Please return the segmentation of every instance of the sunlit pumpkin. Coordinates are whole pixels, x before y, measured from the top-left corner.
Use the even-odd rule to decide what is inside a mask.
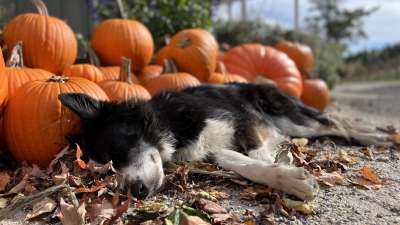
[[[5,107],[6,100],[8,93],[8,85],[6,85],[8,82],[7,76],[5,73],[5,64],[3,58],[2,51],[0,51],[0,90],[0,118],[3,114],[3,111]]]
[[[259,44],[241,44],[230,49],[218,59],[225,63],[227,71],[234,74],[239,74],[251,82],[258,76],[260,75],[275,81],[279,89],[286,93],[299,97],[302,92],[302,79],[300,73],[296,67],[295,63],[284,53],[272,47]]]
[[[74,113],[62,105],[58,98],[58,94],[68,92],[74,92],[85,93],[97,99],[104,100],[108,100],[107,96],[101,88],[94,83],[83,78],[74,77],[72,78],[66,78],[62,76],[55,76],[47,80],[43,79],[42,80],[30,81],[24,84],[16,90],[9,100],[4,114],[3,121],[5,137],[10,151],[19,163],[25,160],[32,164],[36,164],[41,167],[47,167],[51,161],[53,156],[57,154],[64,147],[68,144],[64,136],[66,134],[75,134],[81,132],[81,128],[80,121]]]
[[[15,17],[7,24],[2,35],[3,40],[3,44],[7,46],[5,53],[6,58],[8,58],[11,52],[12,47],[19,41],[23,41],[24,62],[27,67],[32,68],[41,68],[56,74],[62,74],[65,68],[73,64],[77,56],[78,47],[74,32],[63,20],[48,15],[47,8],[41,0],[31,0],[35,5],[39,13],[40,14],[28,13],[22,14]]]
[[[199,80],[191,74],[184,72],[178,72],[178,71],[172,59],[165,59],[164,66],[163,74],[150,80],[145,86],[145,87],[153,97],[157,92],[164,90],[173,91],[177,91],[187,87],[193,86],[197,86],[201,84]]]
[[[308,75],[311,71],[313,67],[313,64],[314,60],[312,51],[310,47],[304,44],[297,42],[281,41],[275,45],[275,48],[287,54],[295,63],[303,78],[304,79],[306,79]]]
[[[131,60],[126,58],[122,58],[120,72],[120,76],[118,80],[104,80],[98,83],[98,84],[104,91],[107,95],[110,101],[119,101],[133,99],[147,100],[151,98],[150,94],[145,88],[138,84],[134,84],[130,79],[131,75],[130,68]]]
[[[163,66],[164,64],[164,60],[166,57],[167,50],[167,46],[164,46],[160,48],[157,52],[155,56],[154,64],[155,63],[157,65]]]
[[[137,76],[136,76],[139,81],[140,84],[144,86],[152,79],[161,75],[163,71],[163,66],[159,65],[148,65],[142,69],[138,74],[137,72]]]
[[[330,99],[329,89],[325,81],[322,80],[317,78],[313,78],[315,79],[305,79],[303,82],[303,92],[301,96],[301,98],[302,102],[309,106],[310,106],[320,111],[324,111],[324,109],[328,106]]]
[[[69,66],[65,69],[64,74],[67,77],[81,77],[96,83],[101,81],[104,80],[103,75],[103,73],[95,66],[91,64],[77,64]]]
[[[236,74],[231,74],[227,73],[226,68],[223,62],[222,61],[218,61],[217,71],[221,71],[219,72],[215,72],[208,78],[208,82],[214,84],[222,84],[231,82],[246,83],[248,82],[247,79],[246,79],[240,75]]]
[[[193,75],[201,82],[207,82],[208,78],[215,70],[219,50],[218,43],[211,33],[204,29],[200,28],[193,28],[189,29],[185,29],[175,34],[170,40],[166,54],[166,57],[171,58],[174,62],[179,72],[186,72]]]

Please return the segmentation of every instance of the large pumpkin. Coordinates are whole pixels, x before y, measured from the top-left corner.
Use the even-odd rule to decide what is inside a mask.
[[[0,117],[2,116],[4,108],[5,108],[6,99],[8,92],[8,85],[6,85],[8,82],[7,75],[6,77],[5,70],[5,64],[3,58],[2,51],[0,51]]]
[[[115,66],[120,65],[120,60],[122,56],[131,59],[133,63],[131,65],[131,71],[139,71],[149,63],[152,57],[154,49],[154,45],[152,36],[148,29],[141,23],[137,21],[129,19],[120,19],[116,18],[114,19],[108,19],[101,22],[94,30],[91,39],[91,46],[99,58],[103,66]]]
[[[167,50],[168,50],[167,46],[164,46],[160,48],[157,52],[155,56],[154,63],[157,65],[163,66],[164,64],[164,59],[166,58]]]
[[[73,30],[62,20],[55,17],[49,16],[46,7],[41,0],[30,0],[35,4],[40,14],[28,13],[18,15],[9,22],[3,32],[3,42],[7,47],[4,55],[8,58],[11,52],[11,48],[19,41],[23,41],[24,62],[27,67],[34,68],[39,68],[47,70],[55,74],[62,74],[65,68],[73,64],[77,55],[77,42]]]
[[[91,81],[95,83],[99,82],[103,80],[103,73],[95,66],[91,64],[77,64],[69,66],[65,69],[64,74],[67,77],[81,77]]]
[[[172,37],[167,48],[165,58],[171,58],[174,62],[179,72],[186,72],[195,76],[200,82],[207,82],[208,77],[214,72],[218,56],[219,48],[216,39],[207,30],[200,28],[194,28],[190,29],[186,29],[179,32]]]
[[[281,41],[275,45],[275,48],[287,54],[295,63],[303,78],[304,79],[308,78],[308,73],[312,71],[313,65],[314,60],[312,51],[310,47],[304,44],[297,42]]]
[[[138,84],[134,84],[130,79],[131,75],[130,68],[131,60],[126,58],[122,58],[121,66],[120,71],[120,76],[119,80],[104,80],[98,83],[98,84],[104,91],[107,95],[110,101],[119,101],[133,99],[143,100],[147,100],[151,98],[150,94],[145,88]]]
[[[214,84],[223,84],[232,82],[243,83],[248,83],[247,79],[246,79],[240,75],[236,74],[231,74],[227,73],[226,67],[222,61],[218,61],[218,65],[217,67],[220,72],[215,72],[208,78],[208,82]]]
[[[274,81],[283,92],[299,97],[302,92],[302,79],[300,73],[296,67],[295,63],[284,53],[272,47],[259,44],[241,44],[229,50],[218,59],[225,63],[227,71],[234,74],[238,74],[244,77],[249,81],[253,81],[257,76],[261,75]]]
[[[320,111],[324,111],[324,110],[327,106],[328,105],[330,100],[329,89],[327,85],[323,80],[316,78],[312,79],[307,79],[303,81],[303,92],[301,96],[301,100],[307,105],[312,107]]]
[[[9,149],[18,162],[26,160],[30,163],[43,167],[47,167],[53,156],[57,154],[64,146],[68,144],[63,135],[67,134],[81,133],[80,121],[77,116],[71,111],[62,105],[58,98],[58,94],[68,92],[76,92],[85,93],[97,99],[107,100],[107,96],[99,86],[83,78],[66,78],[62,76],[55,76],[47,80],[42,80],[30,81],[24,84],[14,92],[8,101],[3,120],[5,136]]]
[[[138,74],[137,72],[137,76],[136,76],[142,86],[144,86],[152,79],[161,75],[163,71],[163,66],[159,65],[148,65],[142,69]]]
[[[145,87],[153,97],[157,92],[164,90],[173,91],[177,91],[187,87],[193,86],[197,86],[201,84],[197,78],[190,74],[185,72],[178,72],[178,71],[172,59],[165,59],[164,65],[163,74],[148,81]]]

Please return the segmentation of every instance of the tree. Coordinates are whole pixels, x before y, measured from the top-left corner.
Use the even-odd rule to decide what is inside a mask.
[[[344,0],[308,0],[313,5],[310,9],[311,12],[316,11],[319,13],[314,16],[306,17],[306,21],[311,29],[316,32],[324,35],[324,36],[328,42],[343,43],[344,40],[348,40],[355,41],[361,38],[367,38],[367,36],[363,29],[363,18],[371,14],[376,11],[380,7],[374,7],[371,9],[367,10],[361,7],[353,10],[343,9],[339,6]]]

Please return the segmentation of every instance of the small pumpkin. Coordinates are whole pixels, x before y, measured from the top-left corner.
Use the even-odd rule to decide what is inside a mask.
[[[230,49],[218,59],[225,63],[226,68],[230,73],[239,74],[251,82],[258,76],[260,75],[272,80],[277,84],[278,88],[284,92],[295,96],[300,97],[303,87],[301,75],[293,61],[284,53],[272,47],[263,45],[256,43],[251,44],[241,44]]]
[[[35,5],[39,13],[40,14],[28,13],[22,14],[15,17],[7,24],[2,35],[3,40],[3,44],[7,46],[5,53],[7,59],[11,53],[11,47],[15,45],[18,41],[23,41],[24,62],[27,67],[44,69],[55,74],[62,74],[65,68],[73,64],[77,56],[78,47],[74,32],[63,20],[48,15],[47,9],[44,3],[40,0],[31,0]]]
[[[91,81],[95,83],[97,83],[103,80],[104,80],[103,75],[103,73],[95,66],[94,65],[85,63],[86,64],[78,64],[72,65],[65,69],[64,74],[64,76],[69,77],[81,77]]]
[[[218,57],[219,48],[216,40],[211,33],[204,29],[200,28],[192,28],[190,29],[185,29],[175,34],[170,40],[166,54],[166,57],[171,58],[174,62],[178,70],[182,72],[186,72],[193,75],[201,82],[207,82],[208,77],[215,71],[215,69]]]
[[[313,65],[314,60],[312,51],[310,47],[304,44],[297,42],[293,42],[285,41],[285,40],[280,42],[275,45],[275,48],[287,54],[295,63],[303,78],[303,79],[307,79],[307,74],[311,72]]]
[[[163,66],[164,64],[164,59],[166,58],[167,54],[167,50],[168,50],[167,46],[164,46],[160,48],[157,52],[155,56],[154,64],[155,63],[157,65]]]
[[[81,128],[80,121],[76,115],[62,104],[58,99],[58,94],[68,92],[76,92],[85,93],[99,100],[108,100],[107,96],[99,86],[83,78],[76,77],[68,78],[61,76],[55,76],[49,79],[30,81],[24,84],[16,90],[9,100],[3,118],[5,138],[10,151],[17,161],[20,163],[25,160],[32,164],[36,164],[41,167],[47,167],[53,158],[64,146],[68,144],[64,136],[66,134],[75,134],[81,132]]]
[[[148,65],[142,69],[136,76],[139,81],[140,84],[144,86],[152,79],[161,75],[163,71],[163,66],[159,65]]]
[[[301,99],[303,103],[316,109],[320,111],[324,111],[324,109],[328,106],[330,99],[329,89],[325,81],[322,80],[317,78],[313,78],[315,79],[305,79],[303,82],[303,92],[300,99]]]
[[[104,91],[107,95],[110,101],[119,101],[133,99],[147,100],[151,98],[149,92],[143,87],[141,85],[135,84],[130,79],[131,75],[130,68],[131,60],[123,57],[121,61],[120,76],[119,80],[104,80],[98,83],[98,84]]]
[[[201,84],[199,80],[191,74],[184,72],[178,72],[178,71],[172,59],[165,59],[164,63],[163,74],[149,81],[145,86],[149,93],[153,96],[158,92],[164,90],[173,91],[177,91],[187,87],[193,86],[197,86]]]
[[[208,78],[208,82],[214,84],[221,84],[233,82],[244,83],[248,83],[247,79],[246,79],[240,75],[234,74],[227,74],[226,68],[223,62],[222,61],[218,61],[218,65],[217,70],[221,72],[215,72]]]
[[[132,60],[131,71],[134,72],[141,70],[150,62],[153,55],[154,45],[152,36],[148,29],[141,23],[139,21],[128,19],[113,18],[102,21],[94,30],[91,39],[91,46],[99,58],[103,66],[116,66],[120,65],[120,58],[123,56]]]

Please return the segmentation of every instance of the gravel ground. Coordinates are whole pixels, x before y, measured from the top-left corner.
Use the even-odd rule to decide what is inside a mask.
[[[351,185],[347,186],[336,185],[332,188],[320,187],[319,196],[311,203],[317,206],[314,210],[314,214],[308,215],[302,214],[298,217],[286,218],[277,214],[275,220],[277,224],[371,224],[400,224],[400,161],[387,155],[381,155],[372,160],[362,157],[358,157],[358,161],[354,168],[369,167],[376,168],[376,172],[382,178],[390,180],[394,184],[385,186],[378,190],[368,190]],[[389,81],[391,82],[357,83],[352,83],[342,84],[331,90],[332,101],[326,111],[340,115],[349,119],[358,125],[367,127],[373,129],[377,127],[385,128],[390,125],[394,126],[399,132],[400,128],[400,81]],[[247,209],[253,209],[256,215],[265,208],[266,204],[259,201],[247,201],[239,200],[240,189],[230,192],[232,198],[220,203],[232,213],[242,213]],[[22,211],[14,218],[9,220],[1,221],[0,225],[33,224],[44,224],[40,222],[23,222],[27,212]],[[338,146],[344,149],[349,153],[358,151],[360,147]],[[359,172],[353,170],[349,170],[343,174],[350,178]]]

